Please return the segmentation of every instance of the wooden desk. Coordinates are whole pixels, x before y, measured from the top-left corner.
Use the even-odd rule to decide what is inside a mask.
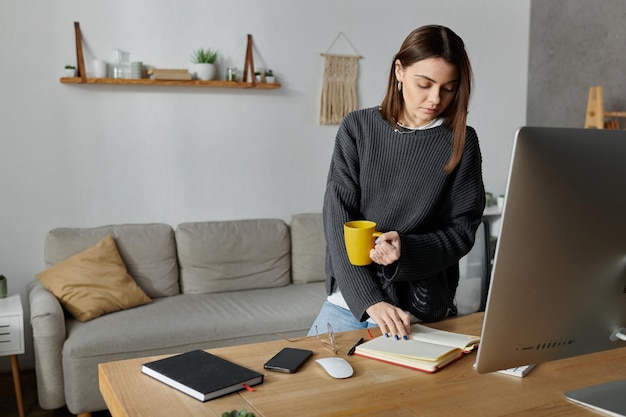
[[[265,382],[255,388],[255,392],[243,391],[203,403],[185,395],[141,373],[141,364],[163,356],[104,363],[99,366],[100,389],[113,417],[153,417],[220,416],[225,411],[247,409],[259,417],[298,416],[387,416],[395,417],[428,416],[485,416],[518,415],[547,416],[593,416],[598,414],[563,398],[564,391],[626,377],[626,348],[538,365],[528,376],[521,378],[496,373],[479,375],[472,368],[476,354],[472,353],[435,374],[428,374],[356,356],[346,357],[347,350],[361,336],[368,338],[367,331],[337,333],[336,338],[340,356],[348,359],[355,371],[353,377],[343,380],[331,379],[312,359],[295,374],[284,374],[262,370],[263,363],[284,346],[307,348],[314,351],[313,359],[333,355],[312,337],[291,343],[283,340],[215,349],[211,352],[266,374]],[[479,313],[447,320],[431,325],[446,330],[480,335],[483,315]]]

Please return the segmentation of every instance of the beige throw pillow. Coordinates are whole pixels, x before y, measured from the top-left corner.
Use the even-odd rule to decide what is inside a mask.
[[[84,322],[108,313],[148,303],[150,299],[128,273],[125,265],[118,251],[112,236],[108,235],[98,243],[84,251],[74,255],[36,275],[40,282],[59,299],[64,308],[72,314],[77,320]]]

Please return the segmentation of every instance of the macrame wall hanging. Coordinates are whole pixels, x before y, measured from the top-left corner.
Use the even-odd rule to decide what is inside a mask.
[[[321,97],[320,123],[326,125],[339,124],[347,113],[357,109],[357,86],[358,64],[361,57],[356,51],[344,34],[340,32],[332,43],[327,52],[320,54],[325,58]],[[348,55],[331,53],[332,48],[342,36],[348,46],[356,53],[353,55]]]

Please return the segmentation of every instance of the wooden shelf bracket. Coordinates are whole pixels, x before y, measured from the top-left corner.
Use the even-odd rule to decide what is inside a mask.
[[[256,80],[254,67],[253,56],[253,46],[252,35],[248,33],[247,38],[247,43],[245,59],[244,64],[244,68],[242,78],[242,82],[247,82],[248,71],[250,71],[252,87],[256,85]]]
[[[75,39],[76,45],[77,67],[77,77],[81,78],[81,82],[85,83],[87,80],[82,44],[82,37],[80,27],[80,22],[74,22]]]

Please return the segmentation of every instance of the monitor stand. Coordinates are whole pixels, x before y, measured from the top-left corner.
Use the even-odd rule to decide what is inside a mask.
[[[626,379],[623,379],[571,391],[565,392],[565,397],[569,400],[587,407],[614,417],[626,417],[626,401],[624,401],[624,396],[626,392]]]

